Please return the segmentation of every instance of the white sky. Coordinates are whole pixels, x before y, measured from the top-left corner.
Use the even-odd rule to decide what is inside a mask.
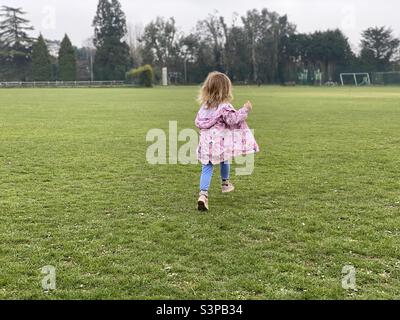
[[[370,26],[391,26],[396,36],[400,36],[400,22],[399,18],[400,6],[400,0],[261,0],[120,0],[129,23],[133,25],[140,24],[146,24],[157,16],[175,17],[178,25],[182,31],[190,31],[195,25],[197,20],[204,18],[215,10],[229,19],[235,11],[241,15],[249,9],[255,8],[260,9],[265,7],[281,14],[288,14],[289,20],[297,25],[299,33],[340,27],[349,38],[354,48],[358,46],[360,39],[360,32]],[[35,28],[36,34],[42,32],[45,37],[51,39],[61,39],[66,32],[76,46],[81,46],[85,40],[93,34],[91,23],[95,14],[98,0],[1,0],[0,5],[21,7],[28,12],[28,16]]]

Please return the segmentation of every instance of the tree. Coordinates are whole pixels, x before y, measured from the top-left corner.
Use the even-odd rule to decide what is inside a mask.
[[[287,50],[286,46],[290,40],[290,38],[294,35],[296,30],[296,26],[288,21],[287,14],[278,18],[277,24],[275,29],[276,35],[276,40],[278,41],[277,52],[276,51],[278,64],[277,69],[277,78],[276,80],[283,84],[286,81],[292,81],[292,62],[289,58],[289,62],[287,59],[286,49]]]
[[[174,18],[165,19],[161,17],[157,17],[156,20],[151,22],[145,26],[144,32],[142,37],[140,40],[142,44],[142,51],[143,63],[153,65],[154,69],[155,80],[158,81],[161,79],[161,70],[164,66],[168,68],[171,81],[177,83],[184,78],[184,61],[180,46],[180,37],[177,31],[176,24]]]
[[[93,26],[95,29],[94,44],[97,49],[94,64],[94,70],[95,78],[99,80],[120,80],[125,78],[125,75],[132,63],[130,58],[129,47],[124,40],[127,33],[126,18],[124,13],[118,0],[99,0],[96,16],[93,21]]]
[[[90,44],[86,44],[81,48],[75,48],[75,52],[77,68],[77,80],[82,81],[90,81],[92,78],[92,60],[95,54],[95,49],[91,46],[93,45],[93,41],[91,41]]]
[[[247,39],[246,34],[243,28],[239,26],[235,25],[235,21],[230,28],[228,28],[226,33],[225,58],[226,69],[228,74],[232,79],[234,81],[239,81],[243,82],[247,81],[250,77],[251,73],[250,67],[250,58],[249,51],[247,48]]]
[[[252,79],[255,82],[261,81],[273,83],[279,81],[279,70],[282,69],[282,53],[284,49],[284,43],[285,39],[295,32],[295,26],[288,22],[287,16],[280,16],[276,12],[272,12],[266,9],[260,11],[256,10],[248,11],[242,20],[247,41],[246,47],[250,54],[250,60]]]
[[[283,79],[289,79],[291,82],[297,80],[297,73],[308,69],[308,82],[315,80],[314,75],[317,70],[321,71],[323,75],[322,81],[334,80],[337,79],[340,72],[354,72],[352,68],[355,64],[356,57],[352,51],[348,40],[340,30],[329,30],[325,31],[318,31],[311,34],[292,34],[283,40],[283,49],[280,55],[283,64],[284,74]]]
[[[390,69],[392,60],[393,60],[398,52],[400,44],[400,40],[394,37],[391,29],[383,27],[376,27],[374,28],[370,28],[366,30],[362,33],[361,49],[361,58],[362,62],[366,68],[370,71],[386,71]]]
[[[4,73],[9,80],[25,80],[28,71],[31,54],[33,39],[28,36],[28,32],[34,29],[29,25],[29,21],[23,17],[26,13],[20,8],[14,8],[6,6],[2,6],[0,10],[0,37],[1,41],[0,50],[0,60],[6,63],[0,65],[4,66],[1,71]]]
[[[131,59],[133,62],[134,67],[138,67],[142,65],[142,54],[143,47],[141,41],[143,34],[144,31],[142,25],[138,24],[133,26],[132,24],[128,24],[128,35],[127,37],[128,41],[128,45],[130,49],[130,53]]]
[[[35,81],[50,81],[52,77],[52,68],[50,55],[47,47],[46,42],[41,34],[35,43],[34,43],[32,51],[32,79]]]
[[[152,87],[153,85],[153,76],[154,76],[153,72],[153,68],[149,65],[145,65],[136,69],[133,69],[126,74],[126,79],[132,83],[134,83],[141,86],[148,87]]]
[[[210,14],[206,19],[199,22],[197,26],[198,34],[205,43],[209,44],[214,58],[213,67],[216,71],[227,72],[227,67],[225,59],[226,57],[226,46],[228,33],[228,29],[225,20],[222,16],[218,16],[217,12],[214,14]]]
[[[213,56],[209,49],[211,49],[204,42],[200,40],[198,34],[192,33],[188,35],[181,37],[179,41],[180,52],[182,61],[182,64],[186,70],[184,70],[186,83],[199,83],[203,81],[206,75],[210,72],[214,70],[213,65],[214,61]]]
[[[280,44],[280,24],[279,26],[280,16],[276,12],[272,12],[264,8],[261,13],[263,17],[262,23],[263,31],[263,36],[260,42],[258,55],[261,62],[261,68],[259,77],[258,82],[276,83],[278,79],[279,54]]]
[[[329,80],[332,81],[336,75],[336,69],[338,65],[345,66],[351,60],[352,52],[348,40],[342,32],[338,29],[334,30],[318,31],[312,34],[309,39],[308,56],[309,60],[314,66],[316,68],[320,69],[325,75],[325,80]]]
[[[96,51],[93,42],[93,36],[84,41],[82,48],[75,48],[75,51],[77,63],[77,79],[81,81],[89,81],[94,79],[93,70],[93,64]]]
[[[77,67],[76,60],[75,51],[68,36],[66,34],[63,40],[62,40],[58,56],[59,72],[58,79],[62,81],[75,81],[77,76]]]
[[[257,9],[247,11],[246,16],[242,16],[242,20],[248,43],[247,42],[247,47],[250,52],[250,56],[251,62],[253,81],[256,82],[259,78],[259,61],[257,53],[257,47],[259,43],[263,36],[263,30],[262,25],[266,18],[266,11],[264,11],[260,14]]]
[[[6,60],[6,58],[4,54],[3,53],[5,49],[5,45],[0,37],[0,81],[4,81],[5,79],[5,66],[7,65]]]
[[[140,40],[144,43],[145,63],[153,63],[160,67],[171,67],[179,52],[178,43],[177,30],[174,18],[166,19],[159,17],[154,21],[150,22],[145,28],[143,36]]]

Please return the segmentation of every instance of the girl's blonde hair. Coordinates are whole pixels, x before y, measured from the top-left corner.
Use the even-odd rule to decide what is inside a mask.
[[[217,108],[220,104],[230,102],[233,100],[232,83],[228,76],[223,73],[219,72],[211,72],[206,79],[201,89],[199,94],[198,101],[207,108]]]

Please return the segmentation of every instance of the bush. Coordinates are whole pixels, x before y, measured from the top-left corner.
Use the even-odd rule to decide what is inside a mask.
[[[136,84],[140,86],[148,87],[152,87],[153,85],[153,80],[154,74],[153,69],[151,65],[145,65],[141,67],[131,70],[126,74],[126,78],[128,82]]]

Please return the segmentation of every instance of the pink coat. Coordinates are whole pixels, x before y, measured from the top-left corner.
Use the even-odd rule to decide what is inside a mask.
[[[222,104],[216,109],[209,109],[202,106],[195,121],[196,125],[200,130],[200,141],[198,149],[198,158],[202,164],[218,164],[222,162],[228,161],[237,156],[243,156],[261,151],[260,150],[252,132],[249,128],[246,122],[248,115],[248,110],[244,107],[237,112],[231,104]]]

